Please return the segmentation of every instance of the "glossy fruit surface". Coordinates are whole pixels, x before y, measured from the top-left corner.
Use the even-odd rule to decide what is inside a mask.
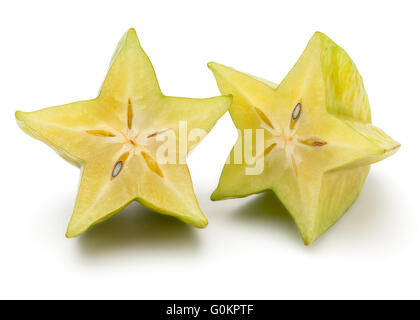
[[[216,63],[209,63],[209,68],[214,72],[221,94],[232,94],[234,98],[229,112],[240,134],[238,140],[229,157],[229,161],[224,168],[217,188],[212,195],[213,200],[242,197],[272,189],[293,217],[306,244],[310,244],[339,219],[357,198],[369,171],[369,165],[395,153],[400,145],[382,131],[371,124],[371,116],[369,103],[360,74],[347,53],[324,34],[316,32],[296,64],[281,83],[277,85]],[[265,134],[261,144],[258,140],[258,129]],[[252,137],[252,143],[246,141],[247,131],[251,130],[247,137]]]
[[[217,97],[206,99],[195,99],[164,96],[161,92],[151,63],[140,46],[135,30],[131,28],[122,38],[112,59],[111,65],[98,97],[92,100],[77,102],[32,112],[16,112],[16,119],[23,130],[54,148],[59,154],[72,163],[84,168],[73,214],[66,235],[72,237],[81,234],[91,226],[112,216],[134,200],[158,212],[174,216],[193,226],[201,228],[207,225],[207,219],[201,211],[194,193],[189,171],[185,161],[188,151],[193,147],[227,110],[231,101],[231,97]],[[193,129],[200,130],[201,135],[190,136]]]

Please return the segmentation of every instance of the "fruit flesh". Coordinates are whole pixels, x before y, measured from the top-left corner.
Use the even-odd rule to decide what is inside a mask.
[[[186,154],[182,154],[175,148],[176,163],[159,163],[156,153],[168,133],[173,133],[178,147],[180,121],[187,123],[187,134],[194,128],[199,128],[207,132],[227,110],[231,101],[231,97],[217,97],[206,99],[194,99],[163,96],[161,92],[151,63],[141,47],[134,29],[130,29],[121,40],[113,57],[110,68],[103,84],[98,98],[30,112],[16,112],[16,119],[21,128],[34,137],[48,144],[67,160],[83,169],[82,176],[74,210],[66,235],[71,238],[85,232],[89,227],[110,217],[135,200],[155,211],[173,216],[193,226],[201,228],[207,225],[207,220],[198,205],[185,159]],[[186,148],[187,153],[197,141],[188,141]]]
[[[305,244],[310,244],[340,218],[356,199],[369,172],[369,165],[385,158],[396,152],[400,145],[377,128],[371,125],[370,107],[360,74],[346,52],[325,35],[318,32],[311,39],[298,61],[280,85],[276,86],[271,83],[216,63],[208,64],[214,74],[222,94],[232,94],[234,98],[229,112],[237,128],[242,131],[246,129],[264,129],[264,171],[258,175],[247,175],[245,169],[250,164],[226,164],[221,175],[219,184],[212,196],[213,200],[245,196],[270,189],[274,191],[295,220]],[[238,139],[237,145],[244,143],[242,134]],[[294,120],[297,108],[301,110],[299,117]],[[235,147],[230,154],[230,159],[234,158]]]

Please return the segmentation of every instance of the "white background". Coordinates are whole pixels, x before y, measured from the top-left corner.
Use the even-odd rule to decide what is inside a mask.
[[[420,298],[420,231],[419,188],[420,108],[418,95],[420,90],[420,9],[418,1],[166,1],[2,1],[0,5],[0,102],[1,153],[0,246],[0,298],[252,298]],[[373,166],[360,197],[344,217],[309,248],[303,245],[295,225],[287,214],[280,212],[277,200],[270,194],[212,203],[208,198],[216,185],[225,159],[236,138],[234,126],[226,114],[188,159],[199,203],[210,221],[205,230],[194,229],[170,217],[153,213],[135,204],[78,238],[67,240],[64,235],[71,214],[79,180],[79,170],[65,162],[46,146],[21,132],[13,119],[15,110],[28,111],[79,100],[94,98],[105,75],[113,51],[123,33],[130,27],[136,28],[142,45],[154,65],[163,92],[168,95],[202,98],[219,94],[214,78],[206,66],[207,61],[216,61],[279,83],[299,57],[314,31],[322,31],[347,50],[362,74],[372,107],[373,122],[402,144],[401,150],[394,156]]]

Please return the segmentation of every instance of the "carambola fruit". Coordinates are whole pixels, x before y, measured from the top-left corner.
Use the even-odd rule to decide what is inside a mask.
[[[310,40],[302,55],[279,86],[217,63],[209,63],[209,68],[213,71],[221,94],[233,94],[233,101],[229,112],[240,134],[220,177],[219,185],[212,195],[213,200],[242,197],[272,189],[296,222],[305,244],[310,244],[339,219],[358,197],[369,171],[369,165],[395,153],[400,145],[382,131],[371,124],[370,107],[361,77],[347,53],[324,34],[317,32]],[[257,129],[263,129],[264,137],[259,151]],[[251,172],[262,158],[263,169],[261,173]],[[246,132],[253,129],[248,135],[254,141],[246,143]],[[235,158],[248,156],[253,154],[252,161]]]
[[[201,228],[207,225],[207,220],[199,208],[194,192],[188,168],[185,162],[186,153],[193,147],[227,110],[231,102],[231,97],[215,97],[207,99],[194,99],[163,96],[161,92],[151,63],[140,46],[135,30],[131,28],[122,38],[112,59],[110,68],[97,98],[92,100],[77,102],[32,112],[16,112],[16,119],[23,130],[54,148],[59,154],[72,163],[84,168],[74,210],[66,235],[70,237],[79,235],[93,225],[110,217],[134,200],[155,211],[173,216],[193,226]],[[158,161],[157,156],[162,142],[172,143],[161,156],[163,160],[171,156],[176,161]]]

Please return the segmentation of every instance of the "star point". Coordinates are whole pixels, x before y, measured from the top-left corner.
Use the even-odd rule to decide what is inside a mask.
[[[257,175],[249,175],[245,172],[250,163],[227,163],[222,172],[218,186],[212,196],[213,201],[235,197],[241,197],[271,189],[276,195],[294,218],[305,244],[311,243],[337,221],[357,198],[369,170],[369,165],[385,158],[396,152],[400,145],[370,123],[370,107],[361,77],[347,53],[322,33],[317,32],[311,39],[297,63],[278,86],[270,82],[216,63],[209,64],[222,94],[232,94],[234,98],[229,111],[234,123],[239,130],[264,130],[264,156],[262,173]],[[232,150],[230,158],[234,157],[236,148],[247,143],[241,134],[237,143]],[[255,163],[260,159],[256,156]]]
[[[111,61],[110,67],[97,99],[82,101],[31,112],[16,112],[16,118],[19,124],[26,132],[48,144],[67,160],[82,168],[82,175],[76,202],[66,235],[68,237],[78,236],[92,226],[111,217],[133,201],[138,201],[148,208],[160,213],[173,216],[193,226],[200,228],[207,226],[207,219],[202,212],[195,196],[189,171],[184,159],[191,148],[213,127],[216,122],[227,110],[232,98],[223,96],[204,99],[178,98],[164,96],[160,89],[152,64],[141,47],[134,29],[129,29],[120,42]],[[187,138],[193,129],[201,129],[201,135],[194,135],[194,142],[185,139],[180,135],[184,133]],[[185,152],[181,154],[180,144],[185,144]],[[175,153],[175,162],[170,161]],[[161,148],[166,142],[167,148]]]

